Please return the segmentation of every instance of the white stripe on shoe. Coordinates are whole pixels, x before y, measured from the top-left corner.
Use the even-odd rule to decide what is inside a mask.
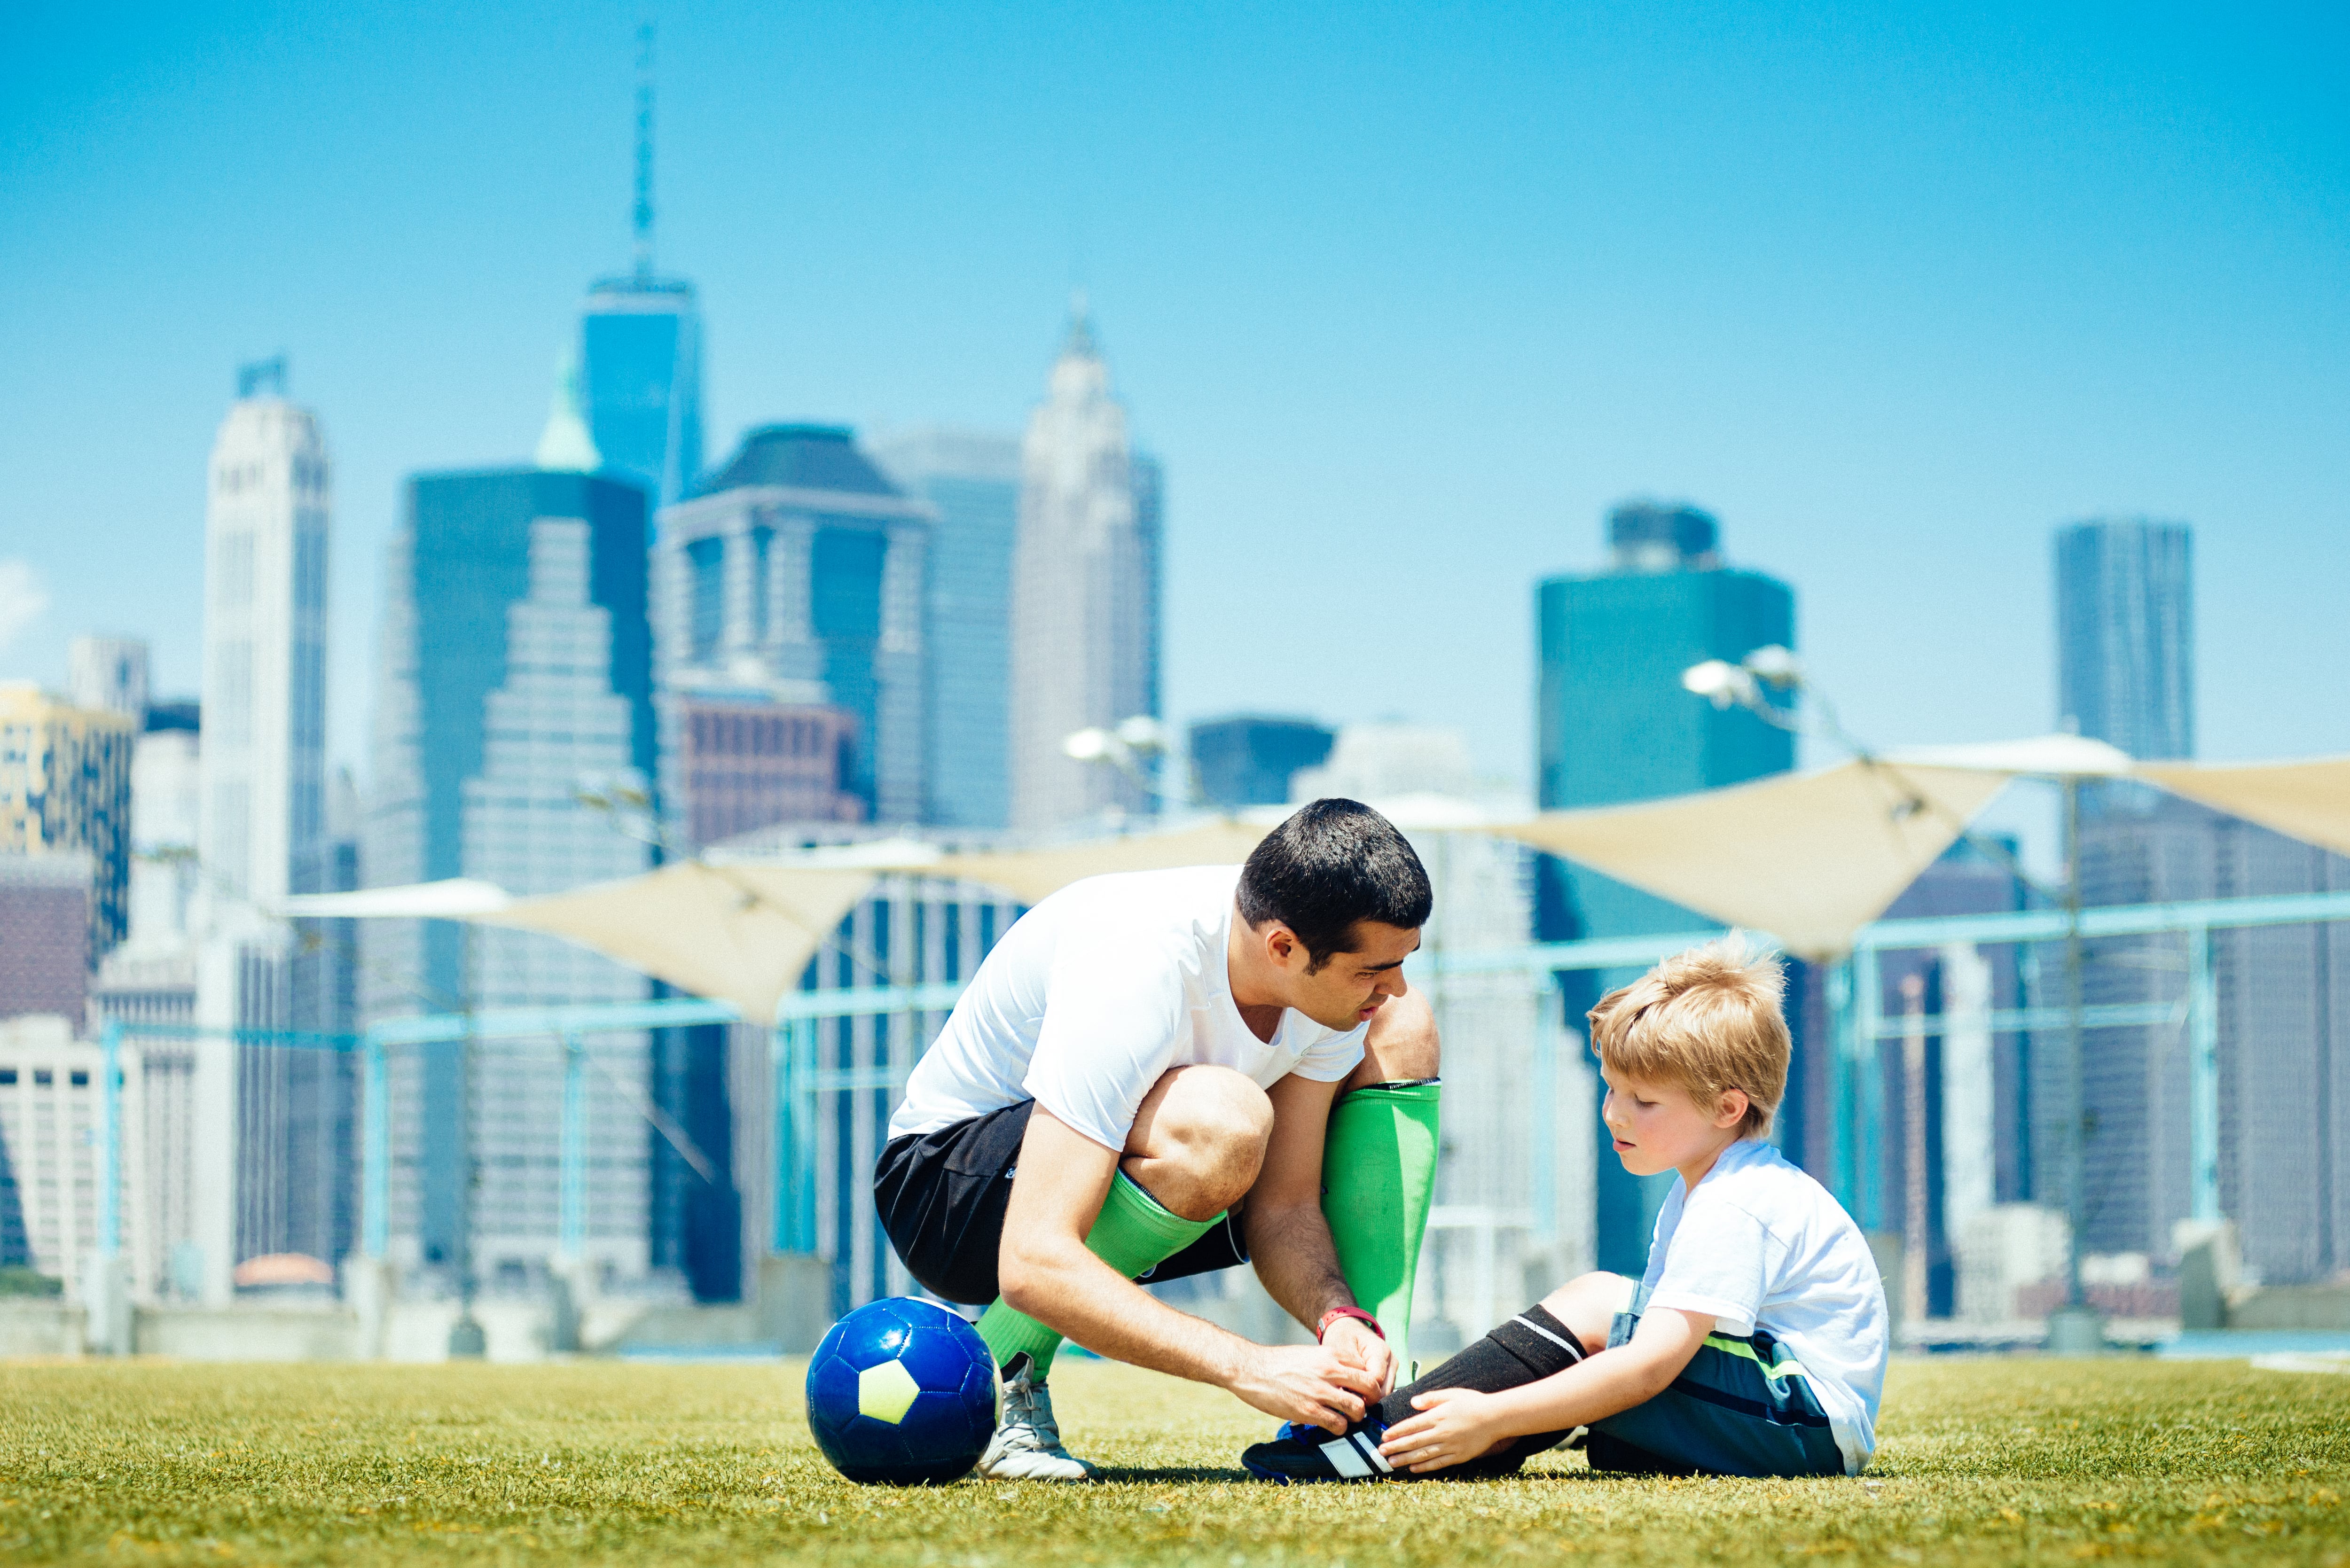
[[[1352,1480],[1367,1479],[1375,1472],[1351,1440],[1342,1438],[1320,1445],[1320,1451],[1344,1479]]]
[[[1392,1474],[1393,1466],[1379,1450],[1377,1438],[1368,1431],[1356,1433],[1351,1439],[1367,1459],[1382,1474]]]

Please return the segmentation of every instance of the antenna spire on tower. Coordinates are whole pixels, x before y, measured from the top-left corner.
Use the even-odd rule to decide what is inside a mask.
[[[636,160],[633,216],[635,278],[640,284],[650,282],[653,273],[653,119],[654,99],[653,67],[654,26],[650,20],[639,26],[636,115]]]

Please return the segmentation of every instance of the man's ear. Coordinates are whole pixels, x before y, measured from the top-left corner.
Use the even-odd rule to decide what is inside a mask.
[[[1750,1097],[1742,1090],[1734,1088],[1723,1091],[1719,1101],[1713,1124],[1719,1130],[1735,1127],[1744,1119],[1750,1107]]]

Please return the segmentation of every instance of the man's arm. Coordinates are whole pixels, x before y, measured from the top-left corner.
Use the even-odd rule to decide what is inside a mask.
[[[1245,1402],[1277,1417],[1342,1432],[1383,1389],[1375,1377],[1321,1346],[1263,1347],[1168,1306],[1111,1270],[1084,1245],[1118,1168],[1120,1155],[1077,1133],[1039,1105],[1031,1115],[1013,1183],[999,1259],[999,1286],[1008,1304],[1107,1357],[1226,1388]]]
[[[1275,1115],[1263,1168],[1242,1214],[1253,1268],[1270,1295],[1300,1323],[1313,1328],[1332,1307],[1358,1305],[1344,1278],[1335,1244],[1321,1206],[1321,1180],[1326,1127],[1338,1085],[1304,1078],[1292,1074],[1266,1091]],[[1392,1386],[1396,1370],[1393,1354],[1383,1339],[1359,1320],[1348,1318],[1334,1322],[1325,1342],[1329,1348],[1378,1380],[1380,1394]]]
[[[1388,1428],[1380,1450],[1391,1462],[1421,1472],[1447,1468],[1478,1457],[1505,1438],[1582,1427],[1644,1402],[1663,1391],[1687,1366],[1715,1325],[1714,1316],[1652,1306],[1642,1317],[1629,1343],[1594,1354],[1565,1370],[1519,1387],[1491,1395],[1467,1389],[1439,1389],[1413,1397],[1416,1414]]]

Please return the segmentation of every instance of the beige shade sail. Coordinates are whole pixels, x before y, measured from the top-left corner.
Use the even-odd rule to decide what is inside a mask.
[[[1730,925],[1768,933],[1798,956],[1825,960],[1847,951],[1854,933],[1879,915],[2007,784],[2008,774],[1974,768],[1850,761],[1824,769],[1639,805],[1545,813],[1528,821],[1488,829],[1567,858]]]
[[[713,864],[684,860],[640,876],[554,895],[515,900],[504,910],[480,918],[486,923],[560,936],[698,996],[733,1002],[747,1021],[771,1021],[783,994],[795,986],[808,961],[877,879],[872,870],[769,864]]]
[[[2303,761],[2232,765],[2160,763],[2139,763],[2136,773],[2174,794],[2338,854],[2350,855],[2350,756]]]
[[[546,896],[516,898],[486,882],[464,879],[286,899],[278,909],[290,917],[452,919],[556,935],[695,995],[733,1002],[747,1019],[771,1020],[783,995],[796,987],[807,961],[884,871],[963,881],[995,887],[1019,902],[1033,904],[1073,881],[1107,873],[1238,863],[1263,836],[1268,825],[1223,817],[1170,831],[1092,840],[1032,850],[941,855],[935,846],[901,839],[819,850],[788,858],[681,861],[642,875]]]

